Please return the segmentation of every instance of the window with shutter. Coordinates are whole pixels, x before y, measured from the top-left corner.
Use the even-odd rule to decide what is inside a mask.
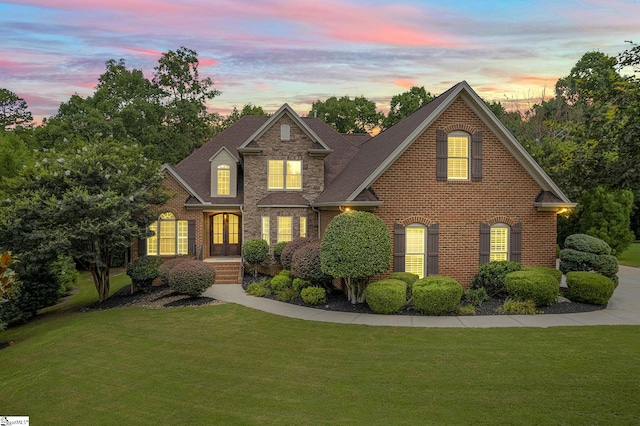
[[[405,227],[400,223],[394,223],[394,272],[405,272]]]
[[[507,260],[517,262],[521,262],[521,237],[522,223],[517,223],[512,226],[504,223],[498,223],[491,226],[486,224],[480,224],[480,263],[483,264],[492,261],[503,261]]]
[[[436,177],[438,181],[455,180],[462,180],[481,181],[483,173],[483,156],[482,151],[483,137],[483,133],[479,131],[470,136],[468,133],[461,131],[456,131],[448,133],[443,130],[436,130]]]
[[[427,275],[438,275],[439,271],[439,223],[431,224],[427,229],[427,260]]]

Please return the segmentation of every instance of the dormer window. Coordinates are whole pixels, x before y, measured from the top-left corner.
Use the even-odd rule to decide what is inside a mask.
[[[217,167],[217,195],[230,195],[231,183],[231,166],[224,164]]]
[[[289,141],[290,139],[290,126],[286,124],[282,124],[280,128],[281,137],[281,141]]]

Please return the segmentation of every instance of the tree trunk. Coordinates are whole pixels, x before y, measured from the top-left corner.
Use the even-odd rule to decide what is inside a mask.
[[[92,276],[99,298],[99,302],[102,303],[108,298],[110,290],[110,285],[109,268],[102,267],[95,265],[91,266],[91,272]]]
[[[365,291],[367,280],[350,278],[346,278],[347,294],[348,300],[353,304],[365,303]]]

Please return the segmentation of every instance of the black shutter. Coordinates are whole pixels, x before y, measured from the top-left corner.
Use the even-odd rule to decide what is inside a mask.
[[[405,258],[406,242],[405,227],[399,223],[395,223],[394,226],[394,272],[405,272]]]
[[[146,255],[147,251],[147,240],[145,239],[138,239],[138,257]]]
[[[515,224],[511,227],[510,234],[510,260],[514,262],[521,262],[521,245],[522,223],[520,222]]]
[[[436,177],[438,181],[447,181],[447,162],[448,152],[447,133],[443,130],[436,130]]]
[[[491,243],[491,228],[488,224],[480,223],[480,264],[484,264],[489,263],[490,259]]]
[[[189,255],[195,256],[196,254],[196,221],[194,220],[188,220],[188,251]]]
[[[439,223],[431,224],[427,229],[427,275],[438,275],[439,271],[438,269],[439,259]]]
[[[472,135],[471,142],[472,140],[471,153],[472,153],[471,158],[471,181],[482,181],[482,149],[483,135],[480,130]]]

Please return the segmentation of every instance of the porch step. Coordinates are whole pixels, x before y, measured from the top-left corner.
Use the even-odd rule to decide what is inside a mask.
[[[240,262],[213,262],[209,264],[214,268],[216,274],[215,281],[216,284],[242,284],[242,270]]]

